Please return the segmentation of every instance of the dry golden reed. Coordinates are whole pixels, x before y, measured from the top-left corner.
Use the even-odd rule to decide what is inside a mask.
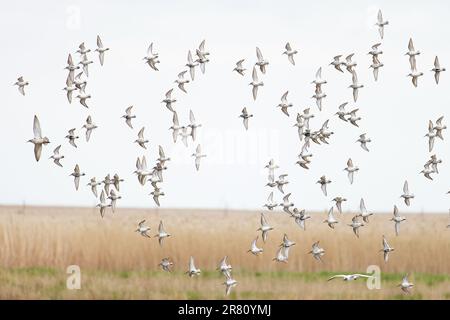
[[[283,212],[266,212],[267,219],[274,228],[265,245],[259,236],[258,246],[264,247],[264,254],[256,257],[247,252],[253,239],[259,234],[256,230],[259,226],[259,212],[242,211],[117,209],[114,215],[110,210],[102,220],[97,210],[84,208],[25,207],[0,207],[0,246],[1,288],[8,284],[9,292],[0,289],[0,298],[35,298],[217,298],[223,297],[222,279],[216,270],[219,260],[226,254],[233,267],[235,276],[239,283],[232,298],[285,298],[289,299],[308,298],[372,298],[401,297],[393,282],[388,289],[368,291],[363,282],[342,285],[341,281],[327,283],[326,278],[333,272],[364,273],[369,265],[379,265],[383,274],[392,274],[397,281],[403,273],[449,276],[450,272],[450,233],[448,216],[439,214],[407,215],[407,221],[402,223],[399,237],[395,236],[393,223],[388,214],[374,214],[369,224],[360,229],[360,239],[356,238],[348,224],[351,220],[351,214],[335,214],[339,221],[334,231],[323,222],[327,213],[314,213],[306,224],[306,231],[302,230]],[[83,276],[83,289],[91,283],[91,289],[74,293],[64,289],[65,267],[75,264],[80,266]],[[416,288],[420,298],[450,298],[450,282],[446,279]],[[138,222],[144,219],[152,229],[149,233],[155,236],[160,219],[164,221],[165,229],[173,235],[160,247],[156,238],[144,238],[134,231]],[[283,264],[272,261],[284,233],[297,243],[290,251],[289,263]],[[198,267],[207,275],[192,280],[184,275],[190,254],[194,256]],[[33,279],[33,274],[12,272],[16,270],[33,270],[33,268],[47,268],[62,274],[54,280],[51,272],[39,280]],[[313,242],[319,241],[325,250],[324,263],[317,262],[308,253]],[[170,257],[175,263],[173,274],[164,274],[157,266],[163,257]],[[386,265],[382,258],[382,234],[395,249]],[[46,292],[42,281],[47,281],[55,290]],[[30,288],[19,290],[25,285],[19,281],[30,280]],[[314,273],[322,276],[314,278]]]

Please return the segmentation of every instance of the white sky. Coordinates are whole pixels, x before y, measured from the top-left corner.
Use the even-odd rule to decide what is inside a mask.
[[[97,203],[87,186],[76,193],[70,175],[76,162],[87,175],[82,181],[83,187],[92,175],[102,179],[107,174],[118,172],[126,181],[121,188],[123,198],[119,206],[156,207],[149,195],[152,186],[141,187],[133,175],[136,158],[145,154],[150,166],[157,156],[157,147],[160,143],[172,159],[164,176],[162,207],[207,207],[246,209],[261,208],[270,192],[263,167],[270,158],[274,157],[281,168],[276,174],[288,173],[290,183],[285,189],[293,194],[291,198],[299,208],[322,210],[331,206],[331,199],[339,194],[348,198],[346,209],[357,209],[360,197],[364,197],[369,210],[390,211],[395,203],[403,211],[447,211],[450,200],[445,194],[450,188],[450,152],[447,131],[445,141],[437,141],[433,151],[444,161],[433,182],[418,174],[429,157],[426,135],[428,119],[436,120],[441,114],[450,122],[448,89],[450,74],[443,73],[439,86],[435,85],[431,71],[434,55],[439,55],[442,66],[450,66],[450,56],[448,19],[450,5],[445,1],[314,1],[264,1],[162,1],[158,3],[114,1],[27,1],[3,4],[0,13],[0,33],[2,44],[0,87],[2,93],[1,142],[2,150],[1,204],[38,204],[91,206]],[[185,148],[180,141],[174,146],[170,132],[172,115],[160,102],[185,64],[188,49],[194,50],[204,38],[211,56],[204,76],[197,70],[196,80],[187,85],[188,95],[174,89],[180,122],[187,124],[189,108],[193,110],[198,121],[203,124],[198,139],[208,157],[203,159],[200,171],[196,173],[192,155],[197,143]],[[92,96],[89,109],[83,108],[76,100],[70,105],[63,91],[67,72],[63,70],[69,51],[78,61],[77,47],[83,40],[93,51],[97,33],[111,50],[106,53],[105,65],[101,68],[95,53],[88,56],[96,62],[90,68],[87,90]],[[312,146],[313,162],[309,172],[295,165],[300,146],[294,125],[296,112],[310,106],[316,117],[311,122],[312,129],[318,129],[326,118],[335,133],[327,146]],[[352,102],[350,73],[341,74],[328,65],[334,55],[353,53],[358,64],[357,71],[361,83],[365,85],[356,104]],[[386,27],[381,59],[384,64],[377,83],[373,79],[368,51],[380,39],[374,25],[378,8],[382,8],[385,18],[391,23]],[[257,45],[270,64],[257,100],[253,102],[249,84]],[[40,162],[35,163],[32,144],[24,143],[32,137],[33,114],[38,114],[44,134],[53,142],[45,147]],[[422,54],[417,58],[419,70],[425,72],[416,90],[406,76],[409,72],[408,58],[404,56],[410,36]],[[320,65],[327,83],[323,88],[327,95],[322,113],[318,111],[311,97],[315,89],[310,83]],[[338,104],[349,101],[349,108],[358,107],[363,118],[358,129],[334,117]],[[155,72],[141,61],[151,41],[160,55],[160,72]],[[289,119],[275,107],[286,89],[294,106]],[[99,127],[86,145],[81,127],[89,114]],[[399,199],[405,178],[409,180],[411,190],[416,196],[409,209]],[[137,115],[134,132],[127,127],[120,117],[130,104]],[[288,40],[299,51],[294,68],[281,53]],[[145,151],[133,143],[139,130],[145,124],[150,148]],[[361,168],[350,186],[344,168],[349,157]],[[323,173],[332,180],[328,198],[324,197],[316,181]],[[60,143],[62,147],[64,169],[57,167],[48,158]],[[246,133],[238,116],[245,105],[254,116]],[[23,98],[12,85],[21,74],[30,83]],[[63,136],[75,126],[79,134],[78,149],[74,149]],[[364,152],[355,141],[365,131],[372,140],[369,153]],[[245,58],[246,77],[231,72],[236,61]],[[280,192],[273,190],[277,200],[281,201]]]

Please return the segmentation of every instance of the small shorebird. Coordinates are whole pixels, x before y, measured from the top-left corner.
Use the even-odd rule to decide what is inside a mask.
[[[289,42],[287,44],[286,42],[285,48],[286,50],[282,53],[285,54],[286,54],[290,63],[295,66],[295,64],[294,55],[298,53],[298,51],[293,49],[292,48]]]
[[[140,131],[138,133],[138,139],[133,142],[138,143],[138,145],[145,149],[147,149],[146,145],[144,145],[150,141],[144,138],[144,133],[145,127],[142,127]]]
[[[422,174],[428,179],[430,180],[434,180],[433,179],[431,176],[432,173],[435,173],[435,171],[434,169],[430,167],[430,163],[429,165],[428,162],[424,165],[424,169],[419,173]]]
[[[340,62],[340,57],[341,59],[342,55],[338,55],[334,57],[333,56],[333,61],[328,65],[331,65],[337,70],[343,73],[344,72],[341,68],[342,65],[345,65],[345,63],[341,61]]]
[[[261,214],[260,221],[261,225],[257,230],[257,231],[261,231],[262,235],[263,242],[267,242],[266,241],[268,237],[268,232],[274,229],[268,224],[264,214],[262,212]]]
[[[102,219],[104,216],[104,214],[107,207],[111,207],[111,204],[107,204],[104,190],[102,190],[100,197],[100,203],[96,206],[100,208],[100,212]]]
[[[360,217],[357,215],[352,218],[352,223],[348,225],[351,226],[355,235],[359,238],[359,228],[365,225],[363,224],[365,223],[360,222],[358,218]]]
[[[389,24],[389,21],[385,20],[383,20],[383,18],[381,10],[379,10],[378,13],[377,17],[377,21],[376,26],[378,26],[378,30],[381,38],[382,40],[384,36],[384,27]]]
[[[155,203],[156,203],[158,207],[160,206],[159,197],[165,195],[165,193],[161,191],[161,189],[157,187],[154,187],[154,190],[149,194],[153,195],[153,199]],[[158,181],[160,181],[159,178]]]
[[[169,259],[171,258],[163,258],[159,264],[164,271],[171,272],[171,270],[170,268],[175,264]]]
[[[438,166],[438,164],[442,163],[442,160],[437,158],[436,154],[435,154],[430,157],[430,158],[426,163],[426,165],[431,166],[432,170],[436,173],[439,173]]]
[[[69,71],[69,75],[68,75],[67,79],[72,79],[74,78],[74,74],[75,70],[79,69],[81,67],[77,65],[74,65],[72,55],[69,53],[67,61],[67,65],[64,69],[68,70]]]
[[[368,54],[371,55],[373,56],[371,57],[378,57],[378,55],[383,54],[383,51],[378,48],[381,46],[381,43],[377,43],[373,45],[372,45],[371,49]]]
[[[305,209],[299,210],[296,207],[295,209],[294,207],[293,212],[291,215],[294,219],[295,223],[301,228],[304,230],[306,230],[306,228],[305,224],[307,219],[311,218],[311,216],[307,214],[306,213]]]
[[[409,57],[410,67],[411,71],[416,71],[416,56],[419,55],[420,55],[420,51],[417,51],[415,50],[412,38],[410,38],[408,44],[408,52],[404,55],[408,55]],[[417,84],[414,85],[417,86]],[[414,77],[413,80],[414,82]]]
[[[142,175],[141,179],[143,179],[147,177],[147,175],[151,175],[150,176],[147,181],[150,181],[151,185],[155,188],[154,193],[150,193],[150,194],[155,196],[164,195],[164,193],[161,193],[159,188],[157,184],[163,181],[161,181],[160,173],[156,170],[152,170],[154,171],[146,171],[145,176],[144,174],[140,174]],[[155,203],[159,204],[159,201],[157,197],[156,196],[156,200],[154,196]],[[156,193],[156,195],[153,194]]]
[[[409,282],[408,279],[408,274],[407,274],[402,278],[402,282],[397,286],[404,292],[408,294],[409,294],[411,289],[413,288],[414,284]]]
[[[389,253],[395,250],[394,249],[394,248],[389,245],[387,241],[387,240],[383,234],[382,246],[383,244],[383,249],[382,249],[379,251],[384,253],[384,259],[385,263],[387,263],[389,258]]]
[[[229,295],[231,292],[231,288],[237,285],[237,281],[230,276],[232,275],[227,274],[226,277],[226,281],[223,283],[226,287],[226,295]]]
[[[84,42],[83,42],[79,45],[79,49],[76,52],[80,54],[82,56],[86,55],[87,53],[91,52],[91,50],[86,48]]]
[[[69,175],[74,177],[74,179],[75,189],[78,190],[80,181],[80,177],[85,176],[85,173],[81,173],[80,170],[79,166],[77,163],[74,169],[74,172]]]
[[[349,158],[347,162],[347,167],[343,170],[347,171],[348,175],[348,177],[350,184],[353,184],[353,181],[354,173],[358,171],[360,169],[356,166],[354,166],[351,158]]]
[[[434,72],[434,75],[436,84],[438,84],[439,83],[440,73],[446,71],[446,68],[440,66],[439,60],[437,55],[434,61],[434,68],[430,71]]]
[[[201,273],[201,270],[196,268],[194,263],[194,259],[193,256],[190,256],[189,263],[188,271],[186,273],[191,277],[198,275]]]
[[[319,240],[312,245],[312,250],[308,252],[308,253],[312,254],[315,259],[321,262],[323,262],[322,257],[325,253],[325,250],[319,246]]]
[[[158,241],[161,247],[163,244],[163,240],[166,238],[170,237],[171,235],[170,233],[166,232],[163,225],[163,221],[161,219],[158,229],[158,234],[155,235],[155,237],[158,237]]]
[[[158,161],[162,164],[160,165],[164,165],[166,161],[170,161],[171,159],[170,157],[166,157],[162,146],[160,145],[159,144],[158,150],[159,154],[159,158],[156,160]]]
[[[410,200],[414,198],[415,197],[414,194],[413,194],[409,192],[408,182],[409,181],[405,180],[403,188],[403,195],[402,193],[401,198],[403,198],[406,205],[409,206],[410,206]]]
[[[283,194],[284,194],[283,186],[289,183],[286,178],[289,175],[287,174],[283,174],[281,175],[280,175],[278,180],[275,181],[277,185],[278,190]]]
[[[277,184],[273,175],[272,176],[270,172],[269,173],[268,180],[269,180],[267,184],[265,185],[268,186],[271,188],[273,188],[277,186]]]
[[[28,142],[30,142],[34,144],[34,149],[35,161],[39,161],[41,154],[42,150],[42,146],[47,144],[50,143],[49,139],[46,137],[42,137],[42,133],[40,124],[39,120],[35,114],[33,122],[33,128],[34,138],[27,141]]]
[[[179,132],[179,136],[181,136],[182,141],[185,146],[188,147],[188,138],[191,137],[191,132],[187,129],[191,129],[189,127],[185,126],[181,126],[181,132]]]
[[[192,82],[193,80],[194,82],[195,74],[195,67],[198,66],[198,63],[195,63],[193,60],[192,55],[190,50],[189,49],[187,59],[188,61],[186,65],[189,69],[190,74]]]
[[[247,107],[244,107],[241,112],[241,115],[239,117],[243,119],[243,123],[246,130],[248,130],[248,126],[249,118],[253,117],[253,114],[249,114],[246,108]]]
[[[25,86],[29,85],[29,82],[24,80],[24,79],[21,75],[14,84],[15,85],[19,86],[18,87],[19,92],[24,96],[25,96],[25,89],[24,91]]]
[[[89,115],[87,119],[86,118],[86,123],[84,124],[82,128],[86,129],[86,141],[87,143],[90,139],[91,134],[94,129],[98,128],[97,125],[94,124],[90,115]]]
[[[269,172],[268,177],[270,178],[268,179],[274,181],[274,170],[279,168],[279,166],[275,164],[274,159],[271,159],[267,165],[263,168],[267,168]]]
[[[406,220],[406,218],[402,216],[400,216],[398,209],[396,205],[394,205],[393,218],[390,220],[395,222],[395,232],[397,237],[399,235],[400,227],[400,223]]]
[[[369,152],[369,149],[367,147],[367,143],[371,142],[371,139],[366,137],[366,134],[361,134],[356,142],[359,142],[361,146],[361,148],[368,152]]]
[[[302,119],[304,120],[304,124],[305,128],[309,129],[309,121],[310,119],[315,117],[315,115],[311,113],[310,112],[310,108],[305,108],[307,109],[304,109],[302,114],[301,115]]]
[[[62,167],[63,167],[60,162],[60,160],[64,158],[64,155],[61,155],[60,152],[61,145],[58,146],[58,147],[54,149],[53,153],[55,153],[49,158],[52,159],[53,159],[54,163],[59,166]]]
[[[102,184],[101,182],[97,182],[95,177],[94,177],[92,178],[91,178],[89,183],[86,185],[91,187],[91,190],[95,197],[97,198],[98,196],[97,186],[101,185]]]
[[[423,137],[428,137],[429,147],[429,152],[431,152],[433,150],[435,138],[437,135],[437,133],[434,128],[433,122],[430,120],[429,119],[428,129],[428,133]]]
[[[349,55],[345,58],[346,61],[342,64],[344,64],[346,68],[349,73],[353,73],[354,69],[357,65],[358,64],[354,61],[352,61],[352,59],[354,55],[354,53],[353,53]]]
[[[342,202],[347,201],[347,199],[342,197],[336,197],[331,201],[334,201],[339,212],[340,213],[342,214]]]
[[[201,153],[201,146],[199,143],[194,154],[191,155],[194,157],[195,157],[195,166],[197,171],[199,170],[200,166],[200,162],[201,158],[206,157],[206,155]]]
[[[300,141],[304,140],[303,139],[303,131],[305,127],[305,124],[302,115],[299,113],[297,113],[296,122],[293,126],[293,127],[297,127],[297,130]]]
[[[296,242],[290,240],[287,235],[286,232],[283,236],[282,243],[279,245],[280,247],[289,248],[297,243],[294,243]]]
[[[444,123],[443,125],[442,123],[444,116],[440,116],[436,121],[436,123],[433,128],[435,131],[436,129],[436,136],[440,138],[441,140],[445,140],[444,139],[442,135],[442,131],[448,128],[447,127]]]
[[[259,66],[261,72],[264,74],[266,73],[266,66],[270,63],[266,60],[264,60],[263,56],[259,48],[257,47],[256,46],[256,50],[257,60],[258,60],[255,64],[255,66]]]
[[[373,276],[361,274],[352,274],[346,275],[343,274],[339,275],[335,275],[329,278],[327,281],[330,281],[337,278],[342,278],[344,282],[345,281],[354,281],[360,278],[372,278]]]
[[[107,174],[102,182],[104,185],[104,189],[107,195],[108,193],[109,195],[110,189],[110,185],[114,184],[113,183],[113,181],[110,177],[110,174]]]
[[[247,70],[242,66],[242,64],[245,60],[246,59],[242,59],[237,62],[236,63],[236,67],[232,70],[235,71],[241,75],[244,76],[245,74],[243,73]]]
[[[193,110],[190,110],[189,114],[190,124],[187,126],[191,128],[190,134],[192,138],[193,142],[194,141],[196,140],[196,136],[197,128],[201,127],[202,125],[196,122],[195,117],[192,111]]]
[[[198,63],[203,74],[205,73],[205,67],[206,63],[210,61],[208,57],[208,56],[210,53],[205,50],[205,40],[203,40],[200,44],[198,48],[197,50],[196,48],[196,54],[198,58],[194,61]]]
[[[151,238],[149,234],[148,235],[148,231],[150,231],[150,227],[144,225],[146,220],[144,219],[138,223],[138,226],[135,232],[139,232],[141,236],[149,238]],[[102,192],[103,194],[103,191]]]
[[[185,93],[187,93],[187,92],[184,86],[185,84],[190,82],[189,80],[184,78],[184,76],[187,71],[183,71],[178,74],[178,79],[174,82],[178,84],[178,88]]]
[[[258,87],[263,86],[265,86],[264,85],[263,81],[259,81],[256,69],[254,66],[252,73],[252,82],[248,85],[252,85],[252,89],[253,99],[256,100],[258,91]]]
[[[132,115],[131,112],[133,106],[131,106],[127,108],[125,112],[126,114],[121,117],[124,118],[125,118],[127,126],[128,125],[132,130],[133,128],[131,121],[132,119],[136,118],[136,115]]]
[[[231,264],[228,264],[227,262],[228,256],[225,256],[220,260],[218,269],[224,276],[228,276],[231,275],[232,268]]]
[[[420,72],[415,69],[415,68],[411,70],[411,71],[407,76],[411,77],[412,82],[415,88],[416,87],[418,86],[418,78],[421,76],[423,76],[423,72]]]
[[[119,194],[118,196],[114,190],[110,190],[110,194],[107,198],[111,200],[111,207],[113,212],[115,212],[116,202],[118,200],[122,198]]]
[[[172,135],[174,143],[176,143],[179,135],[180,131],[182,128],[179,124],[178,115],[176,111],[174,111],[173,114],[172,121],[173,123],[169,130],[172,130]]]
[[[81,64],[83,69],[83,73],[88,77],[89,77],[88,66],[94,62],[90,60],[86,57],[88,56],[84,54],[83,56],[82,54],[82,60],[77,64]]]
[[[155,166],[152,168],[156,174],[159,180],[158,182],[163,182],[163,171],[167,169],[168,168],[159,162],[157,162]]]
[[[327,223],[330,228],[334,229],[334,225],[338,223],[338,220],[334,217],[333,212],[333,207],[331,207],[328,212],[328,216],[327,219],[322,222]]]
[[[267,201],[267,203],[262,207],[267,207],[268,210],[272,210],[278,206],[278,204],[273,201],[273,190],[269,195]]]
[[[80,100],[80,104],[87,108],[89,108],[86,102],[87,99],[91,98],[91,95],[85,92],[86,84],[85,82],[84,85],[83,83],[79,89],[79,94],[75,97],[78,98]]]
[[[81,78],[83,74],[83,72],[79,72],[73,79],[71,77],[71,80],[77,89],[81,89],[82,87],[83,86],[87,84],[87,82],[86,80]]]
[[[358,98],[358,94],[359,90],[360,89],[364,87],[364,85],[358,83],[358,79],[357,74],[355,70],[352,70],[352,84],[348,87],[353,89],[353,94],[354,102],[356,102]]]
[[[74,78],[69,75],[66,80],[66,87],[62,89],[65,91],[66,91],[66,95],[69,102],[70,104],[72,101],[72,93],[78,89],[74,83],[73,79]]]
[[[287,91],[282,95],[281,99],[281,103],[276,106],[281,109],[281,110],[285,115],[289,117],[288,108],[294,107],[293,106],[293,104],[288,102],[287,97],[289,91]]]
[[[356,111],[357,113],[359,110],[359,108],[356,108],[348,113],[349,116],[348,119],[345,119],[348,121],[353,125],[357,127],[359,127],[359,124],[358,126],[357,121],[361,120],[362,118],[356,115]]]
[[[377,56],[374,55],[372,59],[372,63],[369,68],[372,68],[373,70],[374,80],[377,81],[378,79],[379,69],[385,65],[381,62],[380,61]]]
[[[328,96],[323,92],[322,91],[320,86],[317,86],[315,92],[315,94],[310,98],[314,98],[316,101],[316,105],[320,112],[322,109],[322,104],[323,98],[325,98]]]
[[[366,208],[365,203],[363,198],[361,198],[360,203],[360,213],[356,216],[362,217],[364,222],[369,223],[369,217],[373,215],[373,213],[369,213]]]
[[[287,248],[283,247],[281,247],[277,250],[276,255],[272,260],[275,261],[285,263],[289,262],[288,261],[288,256],[286,253],[288,252]]]
[[[196,49],[196,54],[198,58],[194,61],[198,63],[198,64],[203,75],[205,72],[206,63],[210,61],[209,59],[203,50],[203,49],[198,48],[200,49]],[[203,41],[202,43],[204,43]]]
[[[113,180],[114,187],[115,187],[117,191],[120,191],[120,183],[125,181],[123,180],[125,179],[121,179],[117,173],[115,175],[114,173]]]
[[[324,79],[322,79],[322,74],[321,76],[322,68],[323,67],[318,67],[320,68],[316,71],[315,80],[314,79],[311,83],[315,85],[316,87],[316,91],[319,90],[320,90],[322,85],[327,83],[328,82]]]
[[[173,98],[172,97],[173,88],[166,92],[165,97],[161,102],[166,104],[166,107],[169,111],[174,112],[174,110],[172,106],[172,104],[176,102],[177,100]]]
[[[346,105],[347,107],[348,102],[345,102],[338,106],[339,111],[335,113],[339,118],[345,122],[349,121],[347,120],[349,119],[345,118],[345,117],[350,114],[345,110]]]
[[[158,71],[156,64],[160,62],[158,59],[159,55],[159,54],[153,51],[153,42],[152,42],[147,49],[147,55],[143,58],[144,62],[148,64],[153,70]]]
[[[289,201],[289,198],[291,194],[290,192],[283,197],[283,203],[280,204],[281,207],[283,207],[283,211],[289,214],[291,214],[289,208],[294,206],[294,204]]]
[[[327,196],[327,184],[329,184],[333,181],[327,179],[325,175],[324,175],[320,177],[320,179],[315,183],[319,183],[321,186],[322,191],[325,196]]]
[[[73,128],[68,131],[68,135],[65,136],[65,138],[69,140],[69,142],[73,147],[77,148],[77,146],[75,142],[76,139],[79,139],[79,136],[76,136],[75,131],[77,129]]]
[[[252,241],[250,250],[246,251],[251,253],[256,256],[260,254],[264,251],[262,248],[257,247],[257,242],[259,237],[258,236]]]
[[[104,62],[104,56],[106,51],[110,50],[110,48],[104,47],[100,37],[101,36],[97,35],[97,49],[94,50],[99,53],[99,57],[100,65],[103,66]]]

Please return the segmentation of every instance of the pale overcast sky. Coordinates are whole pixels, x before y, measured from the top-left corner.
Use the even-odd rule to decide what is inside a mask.
[[[102,179],[107,173],[117,173],[127,181],[122,185],[120,206],[155,208],[149,184],[142,188],[133,174],[136,158],[145,154],[150,166],[157,157],[157,146],[161,144],[172,159],[164,175],[162,207],[185,207],[250,209],[261,208],[271,190],[266,186],[266,172],[262,169],[270,158],[275,158],[280,168],[276,174],[288,173],[290,183],[285,188],[297,206],[309,210],[324,210],[332,205],[331,199],[338,195],[348,198],[345,209],[357,210],[360,198],[364,197],[369,211],[391,211],[395,203],[403,211],[446,212],[450,206],[450,197],[445,194],[450,188],[450,136],[444,131],[445,141],[437,140],[433,151],[443,162],[433,182],[418,174],[429,157],[426,137],[428,119],[435,121],[442,114],[450,124],[450,74],[442,73],[440,85],[436,86],[431,70],[435,55],[439,55],[442,66],[450,66],[449,28],[450,4],[446,1],[203,1],[23,1],[3,3],[0,15],[2,50],[0,85],[2,94],[1,140],[2,150],[1,204],[22,204],[91,206],[98,203],[86,185],[92,175]],[[188,50],[194,50],[204,38],[210,55],[204,76],[198,68],[195,81],[186,85],[188,95],[174,88],[180,122],[187,125],[190,108],[200,123],[198,141],[185,148],[180,141],[174,146],[169,129],[172,115],[160,102],[185,64]],[[95,62],[90,67],[87,90],[92,96],[87,110],[75,100],[69,105],[63,90],[67,73],[64,68],[69,51],[78,62],[77,46],[83,41],[94,51],[97,33],[111,50],[106,53],[104,67],[99,66],[97,54],[91,52],[89,56]],[[317,130],[326,119],[330,119],[330,129],[335,132],[328,145],[311,147],[310,151],[314,154],[309,172],[295,165],[301,145],[294,127],[296,113],[309,106],[316,116],[310,123]],[[381,69],[378,82],[374,82],[367,53],[373,44],[380,41],[375,24],[378,7],[389,22],[381,48],[384,53],[380,58],[385,66]],[[351,75],[339,73],[328,65],[336,54],[346,55],[354,52],[359,80],[365,87],[361,89],[357,103],[352,102]],[[250,83],[256,45],[270,63],[255,103],[252,98]],[[34,159],[32,145],[24,142],[33,137],[32,124],[34,114],[38,114],[43,132],[52,142],[44,148],[39,164]],[[409,72],[409,62],[405,54],[410,36],[421,53],[417,59],[418,69],[425,73],[416,89],[406,76]],[[327,96],[319,113],[312,98],[314,87],[310,83],[320,65],[328,83],[322,87]],[[358,129],[334,117],[338,104],[349,101],[348,109],[359,108],[362,120]],[[142,60],[151,41],[160,56],[159,72],[152,71]],[[286,89],[294,106],[289,119],[275,107]],[[80,129],[89,114],[99,127],[87,144]],[[135,130],[129,129],[120,117],[128,105],[135,105]],[[349,184],[344,168],[349,156],[360,169],[353,185]],[[75,192],[71,173],[76,162],[86,174],[79,191]],[[408,209],[400,199],[405,178],[416,197]],[[287,40],[299,51],[294,68],[282,53]],[[202,159],[200,171],[196,172],[191,154],[199,142],[207,158]],[[150,142],[147,152],[133,143],[142,125]],[[64,137],[69,129],[76,127],[80,136],[78,149],[73,148]],[[323,195],[316,181],[323,173],[332,180],[327,198]],[[12,84],[21,74],[30,82],[24,98]],[[62,161],[64,168],[57,167],[48,159],[58,144],[65,157]],[[238,117],[244,105],[253,115],[247,133]],[[247,73],[244,78],[232,72],[236,61],[245,58]],[[368,154],[355,141],[362,132],[372,139]],[[281,194],[274,190],[276,200],[281,202]]]

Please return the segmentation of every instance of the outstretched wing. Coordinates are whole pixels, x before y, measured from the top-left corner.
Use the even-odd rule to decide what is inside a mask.
[[[263,59],[262,53],[261,52],[259,48],[257,46],[256,49],[256,54],[259,61],[262,61]]]
[[[37,138],[42,138],[42,136],[40,124],[39,120],[35,114],[34,118],[33,127],[34,137]]]
[[[103,48],[103,45],[101,39],[99,35],[97,35],[97,44],[98,48]]]

